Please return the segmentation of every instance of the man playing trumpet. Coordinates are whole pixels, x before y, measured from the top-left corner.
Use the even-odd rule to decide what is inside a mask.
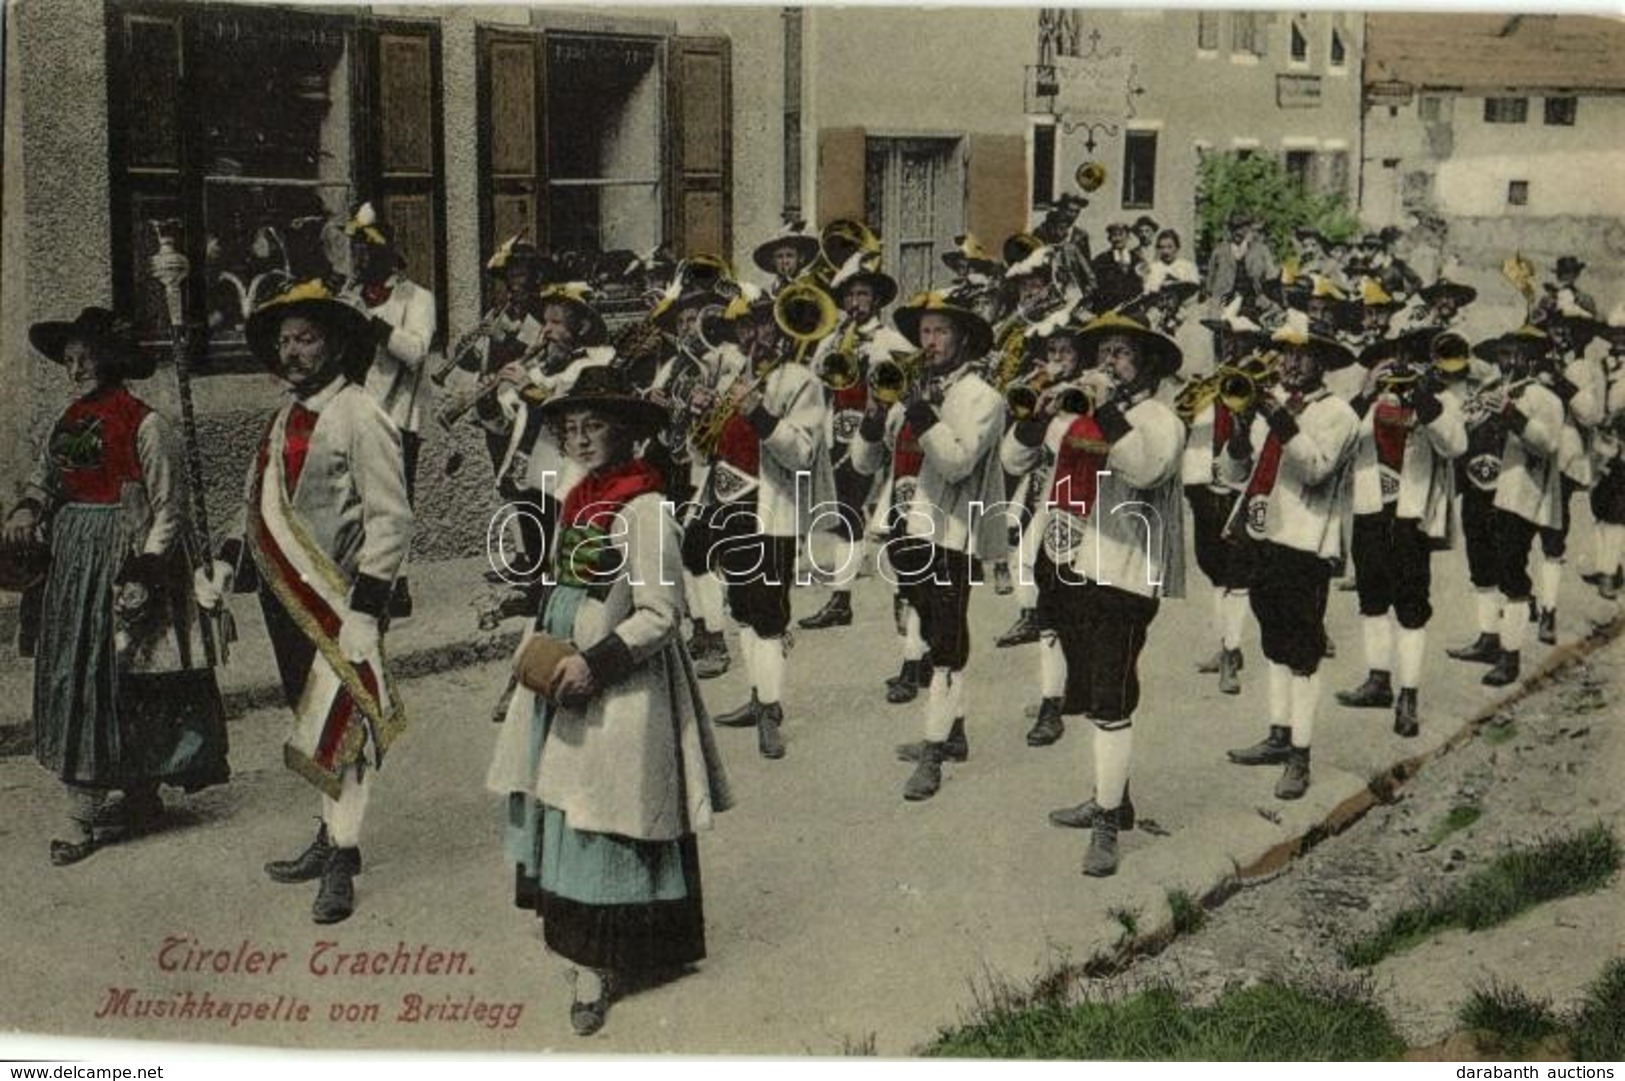
[[[923,293],[896,313],[897,328],[920,350],[920,360],[900,394],[875,393],[875,373],[871,371],[871,398],[851,450],[851,462],[860,473],[874,475],[890,464],[890,538],[882,547],[889,567],[933,660],[922,742],[899,749],[903,756],[918,762],[902,793],[908,801],[927,800],[939,790],[944,758],[962,761],[969,755],[965,731],[965,665],[969,656],[968,607],[972,580],[980,575],[979,554],[1005,551],[1005,517],[981,512],[1003,501],[1003,478],[996,454],[1006,415],[1004,400],[972,367],[992,346],[992,329],[982,317],[937,293]]]
[[[1179,479],[1185,431],[1172,410],[1154,397],[1161,381],[1179,368],[1182,354],[1174,342],[1128,317],[1107,312],[1078,331],[1077,346],[1098,365],[1078,382],[1087,402],[1099,403],[1082,411],[1059,385],[1043,392],[1036,414],[1014,425],[1000,452],[1006,468],[1021,474],[1038,466],[1046,448],[1053,461],[1046,478],[1047,525],[1035,565],[1042,624],[1058,637],[1065,662],[1063,713],[1086,715],[1094,725],[1094,798],[1050,814],[1056,826],[1093,829],[1081,871],[1096,878],[1116,873],[1118,831],[1134,824],[1127,796],[1134,716],[1139,703],[1138,658],[1163,596],[1183,596],[1184,564],[1183,519]]]

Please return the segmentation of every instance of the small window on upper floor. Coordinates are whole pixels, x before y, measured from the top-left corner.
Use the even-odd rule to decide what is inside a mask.
[[[1484,119],[1486,123],[1521,124],[1527,122],[1528,102],[1527,97],[1486,97],[1484,109]]]
[[[1294,19],[1291,24],[1290,32],[1291,50],[1291,60],[1296,63],[1307,63],[1309,58],[1309,43],[1305,28],[1300,20]]]
[[[1544,102],[1544,124],[1556,126],[1574,126],[1577,109],[1577,98],[1573,96],[1547,97]]]
[[[1507,205],[1512,206],[1527,206],[1529,199],[1529,182],[1525,180],[1513,180],[1508,182],[1507,197]]]
[[[1206,52],[1216,52],[1219,47],[1220,21],[1220,13],[1212,11],[1200,11],[1197,16],[1198,50]]]
[[[1329,66],[1336,68],[1347,66],[1347,50],[1344,38],[1344,33],[1341,28],[1334,26],[1331,31],[1329,51]]]

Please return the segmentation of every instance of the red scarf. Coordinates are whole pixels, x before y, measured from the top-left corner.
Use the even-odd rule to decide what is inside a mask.
[[[1062,438],[1056,457],[1056,462],[1048,503],[1079,517],[1087,517],[1096,500],[1100,473],[1106,464],[1109,446],[1098,424],[1092,415],[1081,415],[1074,420]]]
[[[1397,472],[1401,470],[1404,452],[1409,432],[1409,421],[1412,415],[1412,409],[1385,402],[1380,402],[1374,406],[1373,432],[1379,463],[1384,466]]]
[[[567,495],[563,506],[562,521],[566,527],[591,527],[608,532],[613,528],[615,516],[624,506],[638,496],[662,490],[664,478],[656,468],[639,457],[597,470],[580,479]]]
[[[725,422],[718,444],[718,457],[742,473],[752,477],[759,476],[760,458],[760,440],[754,427],[746,418],[736,413]]]
[[[905,423],[898,431],[893,452],[893,478],[916,477],[923,466],[924,455],[918,439],[909,424]]]
[[[291,406],[284,428],[283,465],[286,489],[290,496],[295,492],[308,452],[312,433],[319,415],[296,401]]]

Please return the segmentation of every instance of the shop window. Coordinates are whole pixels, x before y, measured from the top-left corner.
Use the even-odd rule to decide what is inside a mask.
[[[146,340],[168,339],[163,296],[146,269],[160,230],[176,237],[192,264],[186,292],[188,321],[202,329],[199,371],[237,371],[249,363],[242,333],[247,314],[291,281],[348,274],[348,242],[342,228],[357,200],[370,199],[393,225],[411,277],[435,291],[443,272],[440,260],[438,30],[433,26],[231,5],[127,5],[112,9],[108,72],[116,302],[134,313]]]

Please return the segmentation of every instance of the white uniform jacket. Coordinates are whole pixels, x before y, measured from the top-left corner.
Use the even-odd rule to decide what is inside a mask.
[[[1451,463],[1467,449],[1467,434],[1459,403],[1453,394],[1441,392],[1437,397],[1443,411],[1429,424],[1416,423],[1406,438],[1397,484],[1397,518],[1417,521],[1426,536],[1441,541],[1450,535],[1451,507],[1454,494],[1454,470]],[[1379,460],[1376,438],[1376,402],[1360,420],[1353,479],[1353,512],[1357,515],[1379,514],[1383,510],[1385,478]],[[1385,482],[1392,485],[1396,480],[1390,476]]]
[[[999,558],[1008,548],[1003,473],[996,454],[1007,416],[1005,399],[967,364],[948,378],[937,422],[918,438],[924,459],[912,493],[906,500],[908,535],[928,537],[936,545],[982,558]],[[873,475],[888,466],[906,415],[903,405],[898,402],[888,411],[883,439],[872,443],[860,433],[852,442],[851,459],[856,471]],[[893,477],[891,492],[898,487]]]
[[[859,378],[863,380],[876,360],[914,352],[915,348],[901,333],[888,326],[879,317],[870,319],[858,327],[855,334],[855,348],[860,360]],[[834,393],[830,392],[831,405],[828,416],[827,444],[833,454],[838,454],[841,445],[849,444],[855,437],[862,415],[862,409],[838,409],[834,402]],[[826,356],[840,347],[845,337],[844,325],[820,341],[813,355],[811,369],[816,372]]]
[[[1306,404],[1297,417],[1298,433],[1283,445],[1277,476],[1268,500],[1262,524],[1263,539],[1335,561],[1344,555],[1341,523],[1348,497],[1347,486],[1360,420],[1350,404],[1323,387],[1306,398]],[[1268,422],[1260,415],[1254,419],[1251,439],[1256,451],[1246,462],[1225,454],[1221,459],[1228,477],[1243,477],[1242,489],[1250,488],[1251,474],[1259,462],[1270,432]],[[1226,531],[1237,535],[1247,530],[1248,499],[1243,494]]]
[[[1495,507],[1523,518],[1541,528],[1557,528],[1561,523],[1561,471],[1559,458],[1565,414],[1562,402],[1552,391],[1537,383],[1528,383],[1516,394],[1512,408],[1525,419],[1521,432],[1508,425],[1502,468],[1496,488]]]
[[[1108,448],[1104,467],[1097,475],[1096,499],[1080,529],[1066,527],[1072,516],[1054,511],[1047,502],[1063,441],[1077,416],[1063,413],[1050,420],[1041,444],[1029,445],[1017,436],[1023,426],[1013,426],[1001,443],[1000,458],[1003,468],[1018,476],[1032,472],[1042,461],[1051,462],[1043,479],[1049,525],[1044,541],[1046,554],[1059,565],[1070,565],[1076,577],[1145,596],[1184,596],[1184,508],[1181,500],[1180,467],[1186,429],[1170,407],[1152,397],[1133,405],[1124,415],[1131,429]]]
[[[1580,356],[1571,359],[1564,365],[1563,378],[1575,387],[1575,391],[1565,402],[1564,430],[1560,439],[1559,462],[1563,475],[1579,485],[1588,487],[1596,480],[1589,451],[1593,431],[1604,417],[1606,386],[1600,364],[1595,360]]]
[[[761,408],[776,419],[769,434],[761,438],[757,481],[755,489],[757,532],[765,536],[799,538],[813,523],[815,506],[834,500],[833,475],[826,447],[827,412],[822,385],[805,365],[784,361],[775,366],[763,383]],[[748,482],[720,462],[711,469],[703,497],[710,503],[728,502],[749,494]],[[747,370],[723,370],[717,393],[724,396],[734,381],[751,378]]]
[[[390,281],[391,291],[388,300],[376,307],[369,307],[364,300],[358,283],[351,282],[339,297],[373,319],[381,319],[392,328],[386,340],[374,338],[374,358],[366,380],[366,389],[373,394],[400,431],[414,433],[420,432],[429,394],[422,384],[424,362],[437,328],[435,301],[432,292],[396,274]]]

